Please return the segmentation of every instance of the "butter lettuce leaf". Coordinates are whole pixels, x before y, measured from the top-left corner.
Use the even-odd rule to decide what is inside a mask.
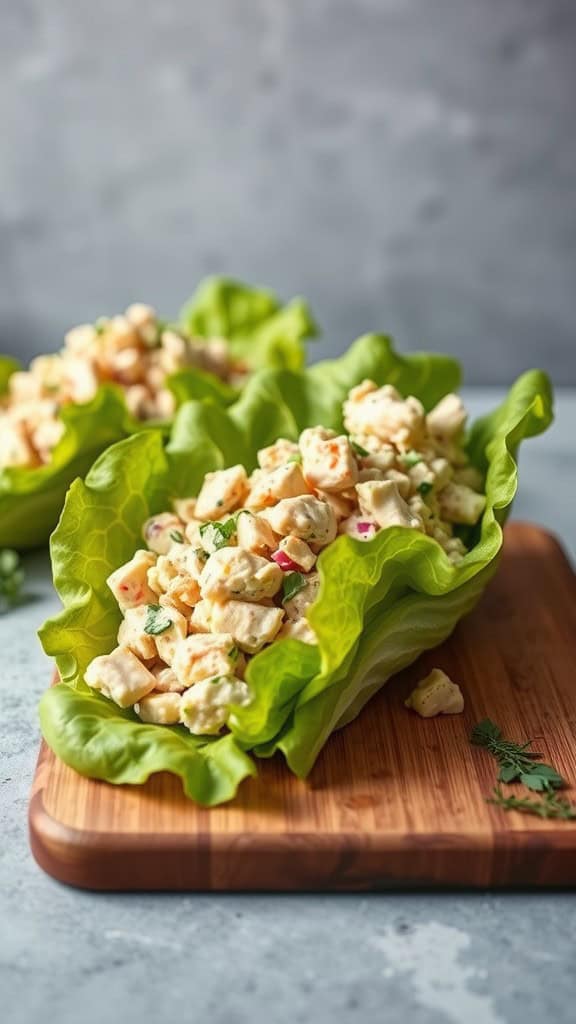
[[[233,355],[249,369],[255,370],[264,367],[299,369],[303,366],[305,354],[302,343],[304,338],[312,338],[319,332],[304,299],[296,298],[283,307],[274,292],[247,286],[230,278],[212,277],[202,282],[191,299],[185,305],[181,314],[181,322],[184,328],[194,336],[202,338],[225,338]]]
[[[348,723],[390,676],[447,637],[461,617],[471,610],[497,566],[502,544],[502,530],[517,488],[517,451],[520,441],[545,430],[552,418],[551,384],[543,373],[533,370],[520,377],[501,406],[472,426],[466,443],[471,458],[486,476],[487,507],[480,525],[469,534],[471,549],[459,566],[452,565],[439,545],[421,533],[397,527],[380,532],[369,544],[342,536],[319,556],[320,595],[308,616],[319,640],[318,648],[287,639],[264,650],[250,662],[246,676],[254,698],[247,707],[234,709],[230,722],[234,748],[265,757],[281,750],[293,772],[305,777],[332,732]],[[91,658],[114,647],[120,614],[104,580],[139,547],[142,522],[148,516],[167,507],[169,498],[195,494],[205,472],[241,461],[255,466],[257,449],[281,436],[294,437],[307,425],[341,426],[341,405],[351,387],[369,376],[379,384],[394,382],[402,392],[416,394],[428,408],[459,383],[458,365],[446,357],[396,354],[388,338],[370,334],[357,341],[342,359],[326,361],[300,374],[290,370],[264,371],[254,376],[238,401],[227,408],[201,401],[186,403],[179,412],[167,444],[159,431],[149,431],[113,447],[100,458],[84,482],[75,482],[51,544],[55,581],[65,609],[41,629],[43,648],[55,657],[65,685],[87,694],[84,672]],[[43,711],[43,731],[59,757],[88,774],[107,761],[100,758],[101,731],[85,753],[76,741],[73,715],[66,730],[50,728],[50,701]],[[133,779],[148,768],[149,760],[137,743],[133,748]],[[163,745],[164,726],[147,726],[154,736],[154,764]],[[170,771],[171,755],[167,748],[163,769]],[[116,728],[113,715],[101,732]]]

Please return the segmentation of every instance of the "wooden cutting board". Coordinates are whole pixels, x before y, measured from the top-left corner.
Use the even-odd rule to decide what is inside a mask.
[[[95,889],[187,889],[356,890],[402,886],[559,886],[576,883],[576,822],[553,822],[502,810],[485,803],[495,781],[495,765],[488,753],[469,744],[471,726],[489,716],[514,740],[534,739],[539,750],[575,785],[566,794],[576,800],[576,579],[557,541],[534,525],[514,524],[508,528],[501,569],[476,610],[460,624],[451,639],[390,682],[353,723],[331,738],[306,784],[291,776],[280,758],[261,763],[259,779],[244,783],[235,802],[212,810],[200,809],[183,796],[179,782],[169,775],[156,775],[144,786],[114,786],[84,778],[62,765],[43,744],[33,787],[29,818],[32,850],[39,864],[58,880]],[[417,681],[434,666],[442,667],[464,689],[466,704],[464,715],[423,720],[405,709],[402,701]]]

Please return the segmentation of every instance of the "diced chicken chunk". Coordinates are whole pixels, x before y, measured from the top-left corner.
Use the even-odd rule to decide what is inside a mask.
[[[339,492],[347,489],[354,485],[358,478],[358,467],[349,439],[343,435],[323,438],[324,431],[320,431],[315,427],[303,431],[300,440],[300,446],[303,458],[302,466],[305,478],[312,487],[331,492]]]
[[[275,637],[281,626],[283,619],[283,611],[278,608],[259,605],[243,601],[234,600],[223,604],[212,604],[210,612],[210,624],[212,629],[223,630],[231,634],[236,644],[244,651],[251,654],[258,652],[266,643],[270,643]]]
[[[336,517],[332,508],[326,503],[310,495],[285,499],[272,508],[266,510],[262,513],[276,533],[283,536],[291,534],[319,547],[327,545],[335,538],[337,531]]]
[[[96,657],[88,666],[85,676],[87,684],[112,700],[121,707],[129,707],[136,703],[154,689],[156,680],[154,676],[129,649],[118,647],[109,654]]]
[[[157,656],[157,650],[154,636],[148,635],[144,630],[145,625],[148,614],[148,605],[141,605],[126,610],[125,615],[118,632],[118,642],[119,646],[126,648],[143,661],[151,660]]]
[[[289,638],[296,639],[311,645],[317,645],[317,638],[311,626],[305,618],[295,620],[286,620],[277,636],[278,640]]]
[[[455,439],[461,434],[466,422],[467,416],[466,410],[460,397],[455,394],[448,394],[429,412],[426,418],[426,425],[429,432],[434,438],[442,442]]]
[[[167,725],[178,724],[180,720],[181,706],[181,697],[179,693],[173,692],[160,692],[151,694],[141,699],[135,707],[135,711],[143,722],[152,724]]]
[[[259,466],[264,470],[271,471],[285,464],[292,458],[299,455],[299,449],[297,444],[284,438],[280,438],[272,445],[260,450],[257,455]]]
[[[173,545],[176,538],[184,536],[185,523],[174,513],[162,513],[149,518],[144,524],[142,535],[149,549],[160,555],[165,555]]]
[[[195,514],[196,502],[196,498],[187,498],[183,499],[175,499],[173,502],[174,513],[185,523],[192,522],[196,518]]]
[[[393,386],[388,385],[378,388],[371,382],[366,382],[358,387],[351,390],[348,399],[344,404],[344,420],[346,428],[353,436],[374,436],[384,442],[392,443],[402,450],[418,448],[423,440],[425,427],[424,409],[419,400],[411,396],[404,400]]]
[[[158,655],[167,666],[172,666],[176,649],[180,642],[187,637],[188,629],[188,622],[185,616],[173,606],[168,609],[168,614],[171,624],[168,629],[156,635],[155,639]]]
[[[439,494],[440,509],[442,517],[453,523],[472,525],[476,523],[482,514],[486,505],[486,496],[477,493],[465,485],[451,482]]]
[[[7,416],[0,416],[0,467],[33,466],[37,464],[38,459],[24,429],[20,424],[12,422]]]
[[[188,687],[201,680],[234,673],[234,667],[238,657],[238,653],[232,635],[228,632],[209,634],[194,634],[179,643],[176,648],[172,663],[172,667],[178,679]]]
[[[151,551],[138,550],[130,561],[113,572],[107,580],[107,584],[114,595],[122,611],[143,604],[155,603],[156,595],[149,585],[147,578],[148,571],[155,565],[156,557]]]
[[[151,671],[154,676],[156,681],[155,686],[155,691],[164,692],[172,692],[181,693],[186,687],[177,678],[172,668],[164,665],[156,665],[151,668]]]
[[[246,499],[247,506],[251,509],[257,510],[272,506],[282,499],[294,497],[309,493],[310,489],[304,477],[301,466],[295,462],[290,462],[271,471],[256,470],[250,481],[250,490]]]
[[[202,598],[220,602],[232,599],[242,599],[258,603],[264,599],[273,597],[279,590],[282,583],[282,571],[275,563],[237,547],[226,547],[218,550],[211,555],[202,572],[200,579],[200,589]]]
[[[233,511],[242,505],[248,489],[248,482],[246,472],[242,465],[236,465],[227,469],[221,470],[206,474],[203,484],[197,499],[195,513],[197,518],[205,521],[221,518],[225,513]]]
[[[212,607],[211,603],[205,600],[200,600],[193,610],[190,621],[190,631],[193,633],[209,633],[211,629],[211,617]]]
[[[231,706],[244,706],[250,702],[250,694],[247,684],[233,676],[227,676],[214,679],[207,679],[193,686],[181,696],[181,721],[193,734],[200,735],[217,734],[228,721]]]
[[[399,493],[396,484],[391,481],[374,481],[361,483],[356,486],[361,513],[376,522],[381,529],[393,526],[403,526],[422,530],[422,520],[414,514]]]
[[[237,539],[239,547],[258,555],[265,556],[269,555],[276,546],[276,539],[273,531],[269,523],[258,515],[248,511],[241,511],[237,520]]]

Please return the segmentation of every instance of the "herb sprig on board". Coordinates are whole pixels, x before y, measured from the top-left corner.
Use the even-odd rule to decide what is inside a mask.
[[[542,753],[530,749],[532,741],[520,744],[505,739],[500,728],[489,719],[485,719],[474,728],[471,735],[472,744],[483,747],[493,756],[499,765],[498,782],[506,784],[517,782],[533,792],[538,792],[544,795],[539,799],[534,800],[514,795],[506,796],[501,787],[497,785],[487,802],[498,806],[507,811],[514,810],[548,819],[569,820],[576,820],[576,807],[566,799],[558,796],[556,791],[566,786],[566,782],[554,767],[542,762]]]

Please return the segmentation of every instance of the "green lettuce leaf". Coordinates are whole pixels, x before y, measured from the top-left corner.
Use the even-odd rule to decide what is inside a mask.
[[[281,750],[293,772],[305,776],[332,732],[352,719],[391,675],[448,636],[460,618],[472,608],[497,566],[502,543],[502,529],[517,487],[516,451],[521,440],[543,431],[553,418],[550,385],[545,375],[533,370],[519,378],[501,407],[472,426],[467,443],[472,460],[486,475],[487,507],[481,523],[469,537],[473,546],[460,565],[454,567],[433,539],[400,527],[380,532],[370,544],[342,537],[322,553],[318,561],[321,583],[319,598],[308,614],[319,640],[318,648],[288,639],[266,649],[250,662],[247,678],[254,697],[249,706],[233,710],[230,730],[237,748],[265,757]],[[87,694],[83,676],[90,659],[114,647],[120,614],[104,580],[139,547],[143,519],[167,507],[169,498],[194,494],[206,471],[241,461],[253,467],[257,449],[281,436],[294,437],[307,425],[341,426],[341,405],[349,389],[369,376],[379,384],[394,381],[403,393],[415,393],[428,408],[459,382],[458,366],[448,358],[422,355],[397,356],[387,338],[371,334],[357,341],[343,358],[326,362],[300,374],[287,370],[265,371],[253,377],[240,399],[226,410],[212,403],[190,402],[180,409],[168,444],[159,432],[150,431],[115,446],[102,456],[85,481],[74,483],[51,545],[55,579],[65,609],[41,629],[44,650],[55,657],[65,684]],[[64,710],[68,728],[51,729],[43,715],[43,727],[56,754],[89,774],[103,770],[99,738],[85,748],[75,743],[74,713]],[[155,759],[162,748],[163,727],[152,726]],[[141,748],[132,756],[148,765]],[[163,767],[171,771],[169,750]],[[112,719],[101,732],[116,728]],[[115,782],[115,770],[105,777]],[[134,776],[142,769],[135,763]]]
[[[185,329],[197,337],[212,338],[219,337],[227,339],[233,355],[252,370],[267,366],[279,368],[300,369],[304,363],[303,339],[316,336],[317,329],[306,303],[298,297],[283,307],[272,291],[257,289],[227,278],[213,277],[205,280],[182,310],[181,321]]]
[[[130,435],[156,426],[168,431],[171,423],[141,423],[128,413],[121,390],[105,384],[90,403],[65,407],[61,414],[65,425],[65,432],[48,465],[37,468],[13,468],[0,470],[0,547],[31,548],[46,542],[60,515],[68,487],[75,478],[84,476],[99,454],[111,445]],[[262,367],[300,367],[304,360],[304,340],[317,332],[305,302],[297,299],[283,307],[273,294],[221,278],[210,278],[202,284],[186,308],[183,324],[199,337],[228,337],[233,353],[251,369]],[[227,406],[239,399],[239,391],[209,372],[189,368],[167,378],[167,385],[175,395],[178,408],[192,399]],[[5,392],[10,375],[20,367],[15,360],[0,356],[0,395]]]

